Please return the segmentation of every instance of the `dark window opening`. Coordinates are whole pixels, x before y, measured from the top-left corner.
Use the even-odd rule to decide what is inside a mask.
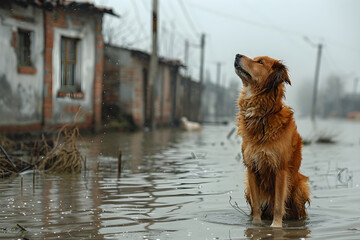
[[[31,32],[29,31],[23,30],[19,30],[18,33],[19,38],[18,45],[19,43],[18,50],[18,61],[20,66],[32,66],[31,59]]]
[[[62,37],[61,40],[61,86],[71,91],[80,91],[79,86],[77,86],[76,81],[76,77],[77,51],[77,39]]]

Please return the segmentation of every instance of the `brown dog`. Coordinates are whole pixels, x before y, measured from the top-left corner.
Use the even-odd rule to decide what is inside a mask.
[[[273,219],[271,227],[282,227],[283,216],[289,219],[298,219],[306,217],[305,204],[310,202],[309,194],[308,178],[300,173],[302,140],[298,132],[293,116],[293,111],[283,103],[285,91],[285,83],[291,84],[286,68],[280,61],[267,57],[259,57],[252,59],[237,53],[235,60],[235,71],[242,80],[243,88],[238,101],[240,109],[238,119],[238,134],[242,136],[242,151],[244,164],[247,168],[247,178],[245,196],[251,207],[253,222],[261,222],[261,217]]]

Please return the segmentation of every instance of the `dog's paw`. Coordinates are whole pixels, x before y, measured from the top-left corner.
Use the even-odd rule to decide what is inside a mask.
[[[275,228],[281,228],[282,226],[282,222],[280,221],[281,222],[273,221],[270,227]]]

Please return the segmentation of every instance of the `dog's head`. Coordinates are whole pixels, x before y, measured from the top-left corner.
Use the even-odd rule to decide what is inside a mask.
[[[243,55],[237,54],[236,56],[234,65],[236,74],[242,79],[244,86],[254,88],[259,91],[269,91],[277,88],[281,84],[285,82],[291,85],[286,66],[282,64],[279,60],[273,59],[267,56],[257,57],[253,59],[247,57]]]

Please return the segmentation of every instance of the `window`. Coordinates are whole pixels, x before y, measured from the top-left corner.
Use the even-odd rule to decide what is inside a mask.
[[[62,89],[65,89],[69,91],[74,92],[80,91],[79,86],[77,86],[76,81],[76,65],[77,41],[79,40],[70,38],[62,37],[61,40],[61,83]]]
[[[18,45],[18,60],[19,66],[32,66],[31,59],[31,32],[29,31],[23,30],[19,30],[18,33],[19,38]]]

